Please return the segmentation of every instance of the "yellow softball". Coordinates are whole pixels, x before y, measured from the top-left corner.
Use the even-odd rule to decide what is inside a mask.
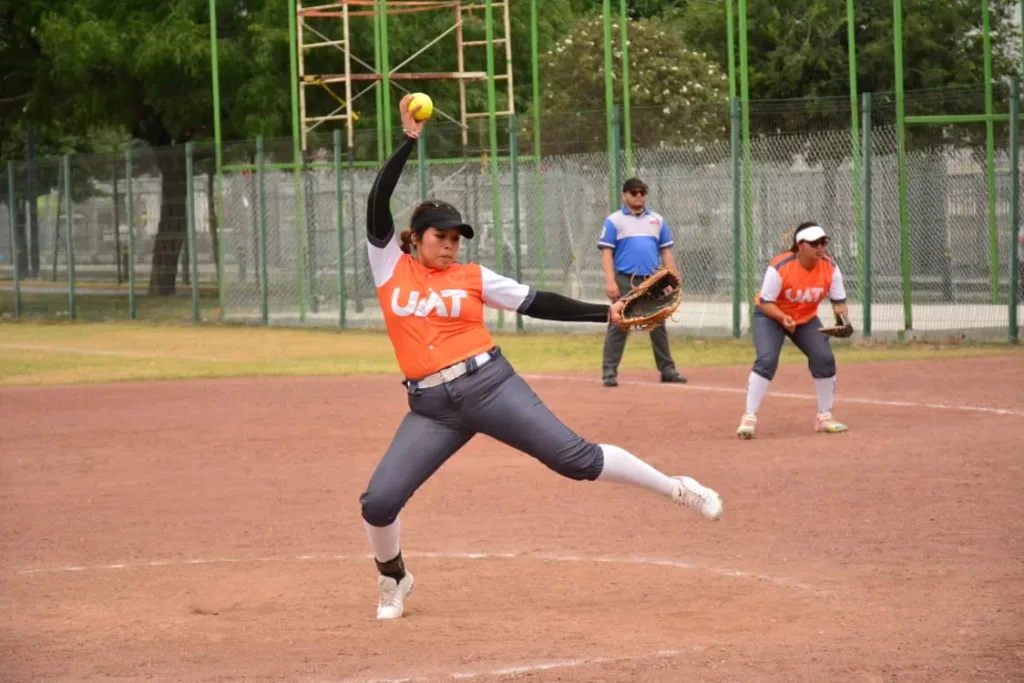
[[[417,105],[420,105],[420,109],[414,113],[414,119],[418,121],[425,121],[431,117],[433,110],[433,104],[431,98],[426,93],[418,92],[413,94],[408,106],[410,110],[414,109]]]

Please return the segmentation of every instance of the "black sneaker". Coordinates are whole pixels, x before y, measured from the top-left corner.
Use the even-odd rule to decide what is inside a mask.
[[[609,377],[604,377],[603,382],[605,387],[617,387],[618,383],[616,377],[611,376]]]
[[[683,376],[677,373],[670,375],[661,375],[661,383],[679,383],[683,384],[687,383],[687,379]]]

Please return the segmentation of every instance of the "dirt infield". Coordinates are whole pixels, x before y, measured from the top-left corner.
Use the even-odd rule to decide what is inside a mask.
[[[836,415],[852,427],[846,435],[813,435],[813,387],[804,367],[783,366],[764,405],[757,440],[743,443],[732,437],[741,409],[747,368],[695,370],[687,387],[656,384],[655,372],[623,373],[619,389],[601,388],[597,374],[529,378],[533,387],[568,424],[592,440],[620,444],[670,473],[692,475],[724,494],[727,515],[715,524],[640,491],[560,479],[528,457],[479,436],[419,491],[403,514],[404,549],[418,583],[399,622],[375,622],[375,571],[359,517],[358,496],[405,410],[404,392],[396,376],[202,381],[0,390],[4,426],[0,438],[0,681],[342,681],[353,680],[704,681],[1021,681],[1024,657],[1024,370],[1018,356],[842,366]]]

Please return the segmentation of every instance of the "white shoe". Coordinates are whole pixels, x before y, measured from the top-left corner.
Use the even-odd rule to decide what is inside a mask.
[[[755,415],[749,414],[744,414],[736,433],[738,438],[746,440],[752,439],[754,436],[757,419]]]
[[[723,515],[723,504],[720,495],[715,491],[701,485],[692,478],[684,476],[674,477],[680,483],[674,497],[677,503],[698,511],[708,519],[717,520]]]
[[[399,583],[393,578],[382,575],[378,577],[380,596],[377,611],[377,619],[396,619],[402,617],[404,610],[404,599],[412,591],[414,580],[412,573],[406,572],[405,576]]]
[[[816,432],[823,433],[842,433],[847,431],[847,427],[843,424],[833,419],[830,412],[817,413],[815,425]]]

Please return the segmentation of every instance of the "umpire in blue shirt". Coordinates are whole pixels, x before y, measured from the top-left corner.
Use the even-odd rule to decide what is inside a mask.
[[[645,183],[635,177],[625,181],[622,190],[623,209],[607,216],[598,246],[601,250],[607,298],[613,302],[663,266],[677,272],[671,250],[673,243],[668,226],[663,217],[646,207],[648,189]],[[604,343],[603,360],[603,382],[606,387],[617,387],[617,371],[624,349],[628,333],[614,325],[609,325]],[[678,373],[671,355],[665,322],[661,322],[650,334],[656,364],[663,382],[685,383],[687,379]]]

